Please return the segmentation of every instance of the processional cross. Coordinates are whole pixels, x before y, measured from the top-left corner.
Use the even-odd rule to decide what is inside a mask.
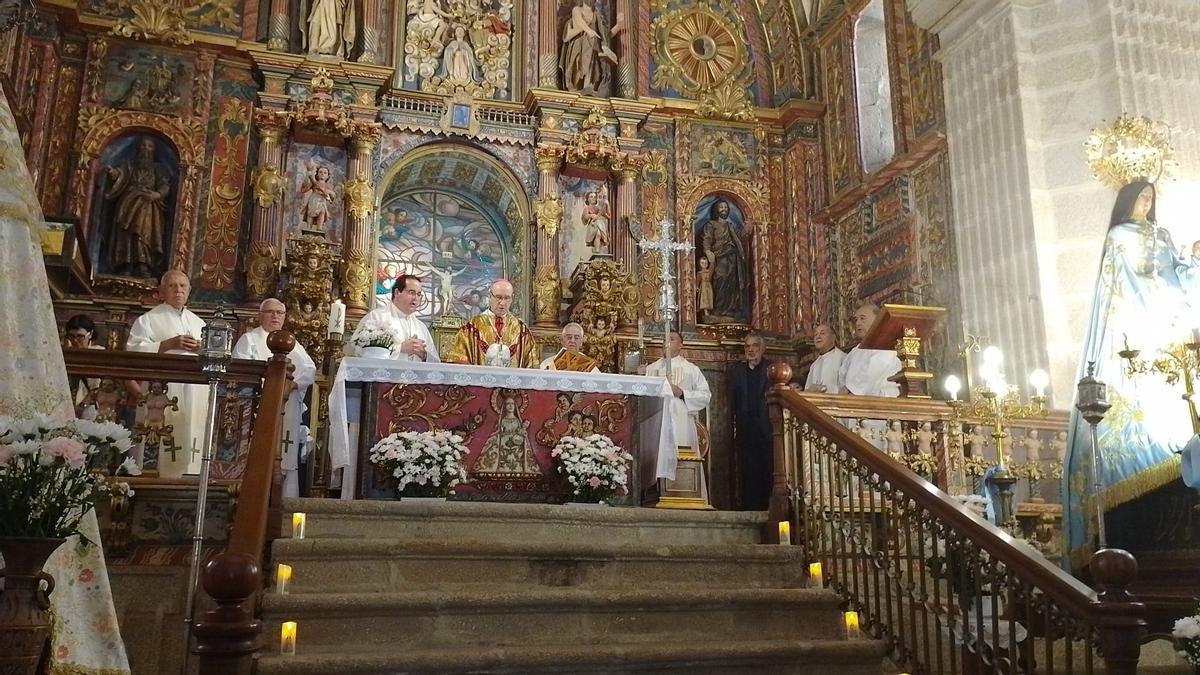
[[[638,246],[643,251],[656,251],[660,254],[662,271],[659,293],[659,306],[663,320],[663,346],[667,372],[667,379],[671,382],[671,367],[672,361],[667,352],[667,345],[677,309],[673,269],[674,253],[681,251],[690,252],[695,248],[690,243],[674,241],[674,223],[666,218],[659,223],[658,239],[654,240],[643,239],[639,241]]]

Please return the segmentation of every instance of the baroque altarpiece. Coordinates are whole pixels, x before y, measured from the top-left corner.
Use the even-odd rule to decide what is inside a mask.
[[[861,300],[917,300],[955,309],[955,267],[936,42],[908,19],[903,0],[647,0],[295,0],[218,0],[161,4],[146,0],[83,0],[41,4],[32,19],[0,34],[0,78],[16,112],[43,208],[55,228],[72,230],[88,277],[56,299],[61,318],[84,310],[96,318],[113,349],[122,346],[127,325],[151,303],[157,276],[167,269],[185,269],[193,281],[192,306],[203,314],[221,301],[249,319],[258,300],[278,294],[290,303],[290,329],[320,358],[329,303],[340,297],[352,321],[388,296],[397,273],[416,273],[427,281],[426,315],[445,328],[486,309],[490,281],[511,278],[516,289],[516,308],[549,347],[567,320],[584,325],[588,350],[615,370],[644,333],[658,332],[661,263],[637,247],[667,219],[692,250],[678,254],[676,288],[686,356],[704,369],[716,394],[708,416],[717,464],[726,441],[724,371],[750,327],[766,333],[771,358],[801,359],[815,325],[827,321],[846,337],[854,305]],[[884,45],[874,64],[856,51],[867,43]],[[890,141],[881,162],[876,150],[883,135]]]

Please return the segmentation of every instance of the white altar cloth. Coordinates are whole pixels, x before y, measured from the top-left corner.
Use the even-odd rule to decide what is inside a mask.
[[[677,460],[676,434],[671,414],[667,414],[673,395],[667,379],[647,376],[505,368],[438,363],[412,362],[346,356],[341,363],[329,395],[329,455],[333,469],[343,469],[341,498],[355,499],[358,452],[351,449],[349,407],[347,401],[347,383],[378,383],[451,385],[517,389],[628,395],[645,399],[644,418],[636,421],[635,432],[639,440],[639,473],[646,478],[674,479]]]

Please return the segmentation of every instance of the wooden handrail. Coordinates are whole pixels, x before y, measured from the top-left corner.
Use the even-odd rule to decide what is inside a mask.
[[[1136,575],[1136,560],[1127,552],[1111,549],[1100,550],[1093,558],[1093,574],[1100,588],[1099,593],[1048,561],[1033,548],[990,523],[974,517],[964,506],[938,488],[849,430],[804,396],[787,386],[791,373],[787,364],[776,364],[771,371],[773,386],[768,395],[775,439],[774,456],[775,465],[768,523],[764,530],[764,541],[777,541],[776,521],[790,520],[791,510],[788,468],[798,460],[794,454],[790,457],[784,429],[785,411],[842,451],[928,515],[1009,569],[1024,582],[1037,589],[1064,610],[1094,626],[1104,642],[1104,658],[1112,672],[1136,672],[1139,631],[1145,626],[1144,607],[1125,591]]]
[[[68,374],[74,376],[131,380],[159,380],[171,382],[198,384],[208,384],[208,374],[202,371],[199,357],[192,355],[162,354],[127,351],[115,351],[65,348],[63,352]],[[267,366],[266,362],[238,359],[229,361],[226,372],[222,377],[223,382],[243,385],[256,385],[262,382]]]

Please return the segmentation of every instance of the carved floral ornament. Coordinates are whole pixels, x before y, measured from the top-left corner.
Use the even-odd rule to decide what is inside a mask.
[[[564,208],[560,199],[554,195],[545,195],[534,200],[533,207],[536,220],[550,238],[557,234],[564,212]]]
[[[374,207],[375,198],[373,185],[365,175],[360,173],[356,178],[347,181],[344,187],[345,197],[348,211],[355,219],[363,221],[369,218]]]
[[[254,172],[253,185],[253,192],[256,204],[261,208],[266,209],[279,205],[286,181],[276,166],[268,165],[259,168]]]
[[[698,113],[704,116],[725,119],[749,120],[753,118],[749,95],[751,68],[748,49],[743,37],[745,29],[740,16],[730,0],[703,0],[696,4],[681,5],[658,16],[651,25],[654,36],[653,53],[657,66],[652,85],[660,89],[673,89],[700,102]]]

